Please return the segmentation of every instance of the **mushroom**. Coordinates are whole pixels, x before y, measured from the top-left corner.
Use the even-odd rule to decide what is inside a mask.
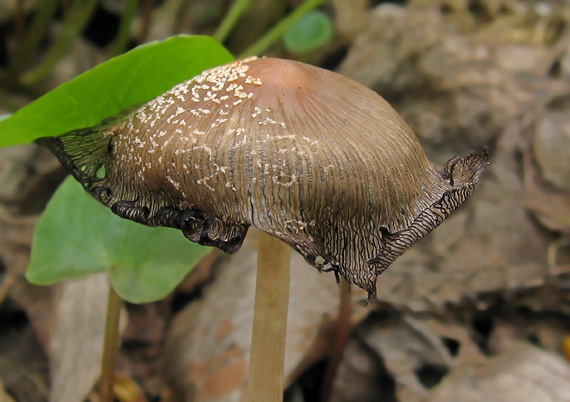
[[[371,301],[375,298],[376,278],[403,252],[437,226],[470,196],[488,162],[486,151],[450,159],[443,170],[438,171],[427,158],[415,135],[391,106],[373,91],[339,74],[294,61],[269,58],[248,58],[215,68],[179,85],[133,112],[113,118],[98,126],[38,141],[50,148],[87,191],[118,215],[147,225],[179,228],[189,240],[233,253],[239,249],[250,225],[274,236],[293,247],[313,266],[322,271],[332,271],[367,291]]]
[[[294,61],[269,58],[248,58],[209,70],[132,111],[110,119],[98,126],[71,132],[62,136],[37,140],[51,149],[85,189],[119,216],[152,226],[166,226],[180,229],[189,240],[231,253],[238,251],[251,225],[291,246],[319,271],[331,271],[367,291],[369,300],[375,300],[377,277],[403,252],[437,226],[470,196],[488,162],[487,151],[450,159],[442,170],[437,170],[427,157],[413,132],[391,106],[375,92],[339,74]]]

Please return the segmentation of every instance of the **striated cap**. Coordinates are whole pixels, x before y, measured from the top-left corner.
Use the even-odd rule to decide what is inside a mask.
[[[470,196],[488,162],[487,151],[450,159],[444,169],[438,171],[427,158],[415,135],[390,105],[373,91],[339,74],[294,61],[268,58],[249,58],[210,70],[182,84],[137,109],[108,120],[96,127],[74,131],[59,137],[37,140],[52,150],[86,190],[120,216],[151,226],[167,226],[181,229],[187,238],[200,244],[214,246],[231,253],[239,249],[250,224],[293,246],[312,265],[321,270],[331,270],[368,291],[370,300],[375,297],[376,278],[402,253],[438,225]]]

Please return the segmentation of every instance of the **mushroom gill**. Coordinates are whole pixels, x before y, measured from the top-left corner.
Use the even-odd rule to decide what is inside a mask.
[[[178,85],[135,111],[122,114],[97,126],[38,141],[52,150],[86,190],[120,216],[148,225],[179,228],[189,240],[233,252],[239,249],[250,225],[271,234],[292,246],[319,270],[331,270],[368,291],[370,298],[374,298],[376,278],[405,250],[433,229],[470,196],[488,162],[486,151],[450,160],[442,171],[438,171],[427,158],[415,135],[390,105],[373,91],[339,74],[297,62],[270,58],[249,58],[209,70],[191,80]]]

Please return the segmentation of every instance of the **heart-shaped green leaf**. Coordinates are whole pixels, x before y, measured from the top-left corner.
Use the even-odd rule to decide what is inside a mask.
[[[304,53],[315,49],[327,43],[330,39],[333,31],[332,24],[329,17],[321,11],[316,10],[308,13],[292,25],[285,33],[283,38],[285,46],[289,51],[297,53]]]
[[[162,41],[152,42],[138,47],[120,56],[110,59],[68,82],[61,85],[18,111],[8,118],[0,121],[0,147],[28,143],[40,137],[57,136],[73,130],[97,125],[103,120],[133,106],[148,101],[165,92],[180,82],[190,79],[205,70],[232,61],[234,57],[211,37],[179,35]]]
[[[162,298],[172,291],[175,287],[203,256],[210,252],[210,248],[200,246],[185,239],[179,230],[167,228],[153,228],[118,218],[109,210],[88,195],[76,181],[69,177],[58,189],[48,204],[36,228],[32,247],[31,260],[26,273],[27,279],[34,284],[45,285],[94,273],[109,271],[112,285],[120,296],[129,302],[138,303],[148,302]]]

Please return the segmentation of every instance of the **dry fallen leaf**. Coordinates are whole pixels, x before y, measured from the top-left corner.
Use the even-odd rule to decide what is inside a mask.
[[[349,2],[342,0],[333,0],[332,4],[335,9],[335,24],[337,32],[342,36],[353,39],[365,24],[366,20],[368,4],[368,0],[353,0]]]
[[[570,366],[561,357],[527,344],[521,343],[506,353],[482,363],[467,365],[459,367],[442,382],[432,393],[426,401],[441,402],[478,402],[482,401],[495,402],[534,402],[541,401],[564,402],[570,400]]]
[[[527,142],[523,148],[524,159],[525,204],[536,216],[544,226],[551,230],[570,234],[570,121],[565,117],[567,112],[552,110],[547,110],[542,118],[529,128],[529,132],[534,127],[534,138],[526,138]]]
[[[53,330],[49,341],[50,369],[52,381],[51,395],[50,400],[55,402],[64,401],[79,401],[85,398],[99,377],[101,367],[106,311],[106,304],[109,288],[108,277],[106,273],[102,273],[71,281],[67,281],[61,285],[55,303],[55,311],[52,323]],[[121,327],[124,328],[126,323],[123,319]]]
[[[570,116],[568,116],[568,110],[570,105],[564,104],[555,109],[549,109],[545,114],[537,123],[533,141],[533,146],[535,157],[545,179],[555,186],[563,190],[570,191]]]
[[[398,313],[394,311],[390,315],[384,310],[383,319],[379,320],[372,315],[357,328],[345,353],[335,384],[332,402],[369,401],[377,395],[387,397],[388,393],[393,392],[393,397],[400,401],[419,402],[429,395],[429,389],[457,365],[463,362],[479,362],[485,359],[465,327],[450,320],[445,321],[431,317],[425,316],[418,318],[406,313]],[[394,380],[393,390],[387,384],[387,380],[381,381],[382,377]]]
[[[390,376],[376,354],[372,352],[368,346],[360,339],[353,339],[349,343],[344,351],[343,360],[340,365],[334,383],[330,402],[346,402],[395,401],[388,394],[386,388],[390,388],[391,384],[387,381],[383,381]]]
[[[541,42],[546,38],[529,35],[521,37],[518,33],[523,25],[525,34],[539,31],[538,25],[544,23],[532,12],[526,13],[506,9],[487,24],[466,24],[463,19],[469,11],[449,12],[449,2],[445,2],[448,12],[443,12],[435,1],[420,7],[402,7],[384,3],[370,11],[368,24],[356,39],[339,68],[340,72],[374,89],[387,98],[411,126],[419,137],[430,144],[437,145],[436,151],[445,155],[445,148],[453,147],[460,154],[465,146],[476,148],[490,145],[513,118],[555,97],[568,93],[569,82],[546,75],[549,68],[561,54],[567,39],[563,34],[549,39],[556,44],[550,47]],[[495,22],[498,29],[491,29]]]

